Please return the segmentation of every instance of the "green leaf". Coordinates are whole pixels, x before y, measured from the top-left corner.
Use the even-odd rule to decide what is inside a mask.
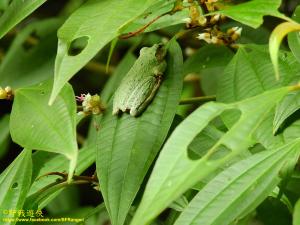
[[[2,0],[0,3],[0,14],[1,16],[1,11],[3,10],[7,10],[6,9],[9,5],[9,1],[11,0]]]
[[[31,150],[24,149],[8,168],[7,166],[5,171],[1,173],[0,178],[0,204],[1,224],[6,225],[11,225],[17,222],[6,222],[2,221],[2,218],[8,218],[12,216],[6,215],[4,211],[13,209],[14,210],[21,210],[25,200],[27,192],[28,192],[31,184],[32,166],[31,154]]]
[[[217,95],[217,100],[223,102],[233,102],[257,95],[264,92],[264,91],[290,84],[300,79],[300,72],[299,65],[291,53],[287,52],[280,52],[279,66],[282,77],[281,81],[276,81],[273,75],[273,67],[268,53],[266,50],[265,46],[260,46],[254,45],[249,47],[249,49],[240,48],[232,60],[226,68],[222,77],[220,77]]]
[[[31,195],[35,193],[44,187],[51,183],[55,181],[55,177],[51,176],[40,177],[50,172],[63,172],[67,171],[68,167],[68,161],[63,155],[59,155],[48,152],[35,152],[33,155],[33,166],[34,164],[33,171],[34,171],[33,175],[33,179],[41,177],[41,178],[34,181],[28,194]],[[92,165],[95,160],[94,146],[87,146],[79,150],[77,166],[76,167],[76,174],[78,175],[85,171],[88,167]]]
[[[269,41],[269,49],[272,62],[274,66],[275,74],[276,79],[279,80],[279,75],[278,54],[281,42],[286,35],[291,32],[300,31],[300,24],[296,23],[292,21],[293,22],[285,22],[280,24],[275,28],[271,34]]]
[[[206,104],[200,107],[184,120],[174,131],[164,146],[161,152],[149,179],[140,205],[132,221],[131,225],[142,225],[147,224],[173,201],[188,189],[226,163],[231,160],[237,155],[241,154],[254,143],[251,136],[257,127],[278,101],[287,94],[290,88],[285,87],[266,92],[260,95],[247,99],[243,101],[230,104],[224,104],[212,102]],[[218,140],[201,159],[195,160],[191,160],[187,154],[187,148],[196,135],[202,131],[208,124],[213,119],[226,110],[240,110],[241,114],[240,119],[236,121],[235,125]],[[225,147],[229,150],[225,153],[218,150]]]
[[[225,225],[230,224],[241,215],[254,209],[261,203],[276,186],[280,181],[279,173],[284,164],[292,155],[299,154],[300,140],[271,151],[266,151],[256,154],[245,160],[238,162],[221,173],[205,186],[193,199],[189,205],[179,217],[174,225],[200,224],[221,225]]]
[[[9,142],[9,115],[4,115],[0,120],[0,159],[4,156],[8,149],[7,149]]]
[[[300,78],[300,70],[299,63],[291,53],[283,51],[280,52],[279,68],[281,75],[281,79],[277,82],[273,75],[273,66],[266,47],[265,46],[251,45],[247,52],[246,49],[240,48],[232,60],[226,68],[222,77],[220,77],[217,94],[217,100],[221,102],[232,102],[245,99],[262,93],[265,91],[297,82]],[[274,137],[273,132],[273,121],[274,115],[269,115],[257,130],[255,135],[261,144],[268,148],[272,148],[278,144],[281,138],[280,136]],[[231,126],[236,116],[233,112],[228,112],[221,116],[227,126]],[[281,106],[289,96],[286,96],[277,107],[282,108],[286,106]]]
[[[59,153],[64,155],[70,160],[69,178],[71,178],[75,168],[78,154],[76,138],[76,108],[75,97],[71,86],[66,84],[54,105],[50,107],[46,104],[50,94],[52,83],[50,82],[45,82],[38,85],[25,88],[21,88],[16,90],[10,121],[10,130],[13,141],[26,148],[34,149]]]
[[[252,0],[247,2],[239,4],[233,6],[229,6],[223,10],[214,12],[215,13],[220,13],[242,23],[254,28],[258,28],[263,22],[263,17],[267,15],[272,16],[278,17],[284,19],[290,19],[277,11],[279,10],[277,10],[281,4],[281,0]]]
[[[300,225],[300,200],[299,198],[295,205],[294,209],[293,218],[293,225]]]
[[[104,203],[102,203],[96,207],[89,212],[89,213],[84,216],[84,222],[80,222],[76,224],[78,225],[96,225],[94,224],[104,225],[109,221],[109,217]]]
[[[73,218],[78,220],[76,221],[81,221],[81,225],[88,225],[85,220],[84,218],[92,209],[93,211],[93,207],[89,206],[82,206],[81,208],[77,208],[69,210],[70,211],[64,212],[60,211],[60,213],[56,214],[50,214],[50,217],[53,218]],[[56,220],[58,221],[44,222],[43,223],[43,224],[48,225],[63,225],[61,224],[68,225],[73,225],[78,224],[74,221],[62,221]],[[103,225],[103,223],[95,223],[95,224],[99,225],[97,224]],[[59,208],[58,209],[59,211]]]
[[[118,65],[112,76],[106,84],[102,92],[101,93],[101,98],[107,103],[110,101],[113,95],[115,90],[116,90],[122,80],[122,79],[130,69],[134,63],[136,59],[136,57],[130,52],[128,52],[121,61]]]
[[[298,135],[300,131],[300,120],[297,120],[294,122],[283,131],[283,137],[286,142],[292,141],[293,140],[299,137],[299,135]]]
[[[300,93],[298,92],[292,92],[285,96],[277,107],[273,123],[273,133],[275,134],[276,132],[285,120],[300,108]]]
[[[45,207],[50,202],[63,190],[64,190],[65,186],[59,187],[45,194],[43,198],[39,198],[40,196],[39,191],[56,181],[55,180],[56,176],[43,176],[46,174],[52,172],[63,172],[67,171],[68,167],[68,160],[62,155],[58,155],[53,153],[47,152],[35,152],[33,155],[33,182],[27,197],[25,204],[28,208],[35,207],[41,209]],[[95,162],[95,146],[86,146],[80,150],[78,156],[78,160],[76,168],[76,174],[79,175],[83,172]]]
[[[200,74],[203,70],[213,68],[219,67],[223,68],[224,67],[228,64],[231,59],[233,55],[233,52],[228,48],[223,46],[207,45],[199,49],[184,62],[184,75],[191,73],[198,73]]]
[[[15,88],[22,87],[35,84],[48,79],[53,76],[54,70],[54,63],[56,52],[57,41],[56,32],[62,21],[58,19],[48,19],[43,21],[35,22],[29,25],[17,35],[11,46],[5,56],[0,67],[0,86],[4,87],[6,86],[10,86],[14,89]],[[28,41],[29,37],[33,38],[33,34],[36,42],[29,44]]]
[[[58,216],[58,215],[62,216],[64,213],[66,217],[68,213],[68,212],[72,211],[75,212],[80,208],[79,204],[80,200],[79,195],[79,187],[77,186],[71,186],[67,188],[62,190],[50,203],[45,207],[48,213],[52,215]],[[79,216],[76,217],[79,218]]]
[[[300,37],[299,32],[293,32],[288,34],[288,43],[290,48],[292,52],[298,60],[300,63]],[[300,23],[300,6],[298,6],[295,11],[292,18],[297,22]]]
[[[13,0],[7,8],[5,12],[0,18],[0,39],[17,24],[45,2],[47,1],[45,0],[26,0],[22,1],[18,0]]]
[[[187,59],[184,63],[184,67],[183,70],[185,75],[192,73],[195,73],[200,76],[200,80],[201,80],[200,84],[203,91],[206,95],[216,95],[217,83],[218,79],[222,76],[225,66],[229,63],[233,56],[233,52],[228,48],[223,46],[207,45],[202,47],[189,57]],[[194,86],[193,82],[192,84],[193,88]]]
[[[114,92],[117,88],[122,80],[122,79],[130,69],[134,63],[136,59],[136,57],[130,52],[128,52],[123,58],[117,67],[113,74],[105,85],[105,86],[100,96],[104,103],[105,104],[107,104],[111,99],[114,93]],[[99,122],[102,115],[98,116],[93,116],[93,121],[90,125],[88,136],[86,141],[86,145],[89,145],[94,146],[96,152],[96,145],[97,131],[95,127],[95,123]]]
[[[170,45],[167,62],[168,66],[164,79],[153,102],[148,106],[146,111],[139,117],[136,118],[124,113],[121,117],[112,116],[112,101],[110,101],[109,106],[101,121],[101,131],[98,138],[98,153],[96,161],[97,167],[97,173],[101,182],[101,189],[105,202],[107,208],[112,220],[112,224],[117,225],[123,224],[130,207],[151,164],[159,150],[165,139],[174,117],[179,100],[182,87],[182,57],[179,45],[174,42]]]
[[[281,196],[280,198],[280,202],[282,202],[286,207],[291,214],[293,212],[293,208],[292,203],[291,203],[289,198],[283,193],[282,192],[278,186],[277,187],[273,189],[272,193],[269,194],[269,197],[273,197],[273,198],[278,200],[279,198],[279,196]],[[294,164],[292,164],[292,167],[294,167]],[[291,168],[292,170],[295,168]],[[286,189],[285,186],[284,188]]]
[[[162,15],[169,12],[173,9],[174,5],[174,0],[170,1],[156,1],[156,4],[146,10],[145,14],[146,16],[139,18],[135,20],[127,26],[127,28],[121,33],[126,33],[133,32],[140,29],[155,19],[160,16],[160,18],[158,19],[153,23],[148,26],[143,32],[150,32],[156,30],[161,29],[165,27],[186,23],[186,19],[190,17],[188,7],[184,8],[184,9],[173,14],[169,14],[162,16],[160,15]]]
[[[125,0],[121,1],[117,0],[89,0],[71,15],[62,27],[58,30],[58,47],[55,65],[55,71],[54,84],[49,103],[52,104],[60,91],[67,81],[87,63],[91,59],[95,56],[97,52],[113,39],[119,35],[119,30],[125,25],[143,13],[155,0],[138,1],[134,0]],[[76,55],[70,55],[70,49],[73,41],[80,40],[80,38],[85,40],[86,44],[80,53]]]

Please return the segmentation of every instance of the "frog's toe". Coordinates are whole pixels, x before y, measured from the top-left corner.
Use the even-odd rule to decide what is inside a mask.
[[[118,115],[120,110],[118,107],[116,108],[114,108],[112,112],[112,115]]]
[[[130,112],[130,115],[134,117],[138,116],[138,110],[133,108],[131,108],[129,114]]]

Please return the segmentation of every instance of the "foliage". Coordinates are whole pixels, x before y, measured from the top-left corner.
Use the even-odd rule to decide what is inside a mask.
[[[300,138],[300,81],[300,5],[292,1],[282,0],[215,1],[207,0],[182,1],[178,0],[122,0],[69,0],[64,2],[20,0],[0,1],[0,157],[1,161],[0,186],[0,224],[22,224],[15,219],[37,218],[39,212],[46,218],[83,218],[76,224],[103,225],[196,225],[289,224],[300,225]],[[148,80],[141,80],[144,70],[134,71],[130,70],[136,61],[140,48],[163,42],[166,55],[167,69],[160,75],[147,59],[145,68],[152,70],[159,85],[153,99],[139,116],[134,117],[125,112],[116,115],[112,114],[114,93],[129,71],[137,74],[133,86],[145,88]],[[140,97],[140,88],[132,96]],[[156,59],[161,56],[156,52]]]

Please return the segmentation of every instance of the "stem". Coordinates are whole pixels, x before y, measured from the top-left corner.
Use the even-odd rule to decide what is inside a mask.
[[[90,183],[97,182],[98,182],[98,179],[96,175],[95,177],[95,174],[90,177],[91,176],[85,176],[73,175],[72,179],[73,181],[71,182],[78,181],[89,181]],[[53,175],[60,176],[63,180],[60,182],[57,183],[61,183],[67,180],[68,176],[68,174],[63,172],[50,172],[48,173],[47,173],[41,176],[36,179],[37,180],[41,178],[46,176]]]
[[[203,103],[211,101],[215,101],[216,100],[216,96],[212,95],[214,96],[206,96],[196,97],[184,99],[180,100],[180,103],[178,104],[183,105],[190,104],[199,103]]]
[[[115,68],[116,67],[110,66],[109,65],[107,72],[106,69],[106,65],[92,61],[90,61],[90,62],[86,64],[84,68],[90,71],[99,73],[108,74],[112,74],[114,72]]]
[[[158,20],[160,18],[165,15],[169,14],[169,12],[165,13],[156,17],[146,24],[137,30],[132,32],[130,32],[124,35],[120,36],[120,39],[128,39],[128,38],[136,36],[146,30],[146,28],[147,28],[152,24]]]

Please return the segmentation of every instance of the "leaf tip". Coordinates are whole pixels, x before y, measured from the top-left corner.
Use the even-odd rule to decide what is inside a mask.
[[[49,106],[53,105],[54,102],[58,94],[58,90],[57,92],[55,88],[53,85],[53,89],[52,89],[50,97],[48,103]]]

